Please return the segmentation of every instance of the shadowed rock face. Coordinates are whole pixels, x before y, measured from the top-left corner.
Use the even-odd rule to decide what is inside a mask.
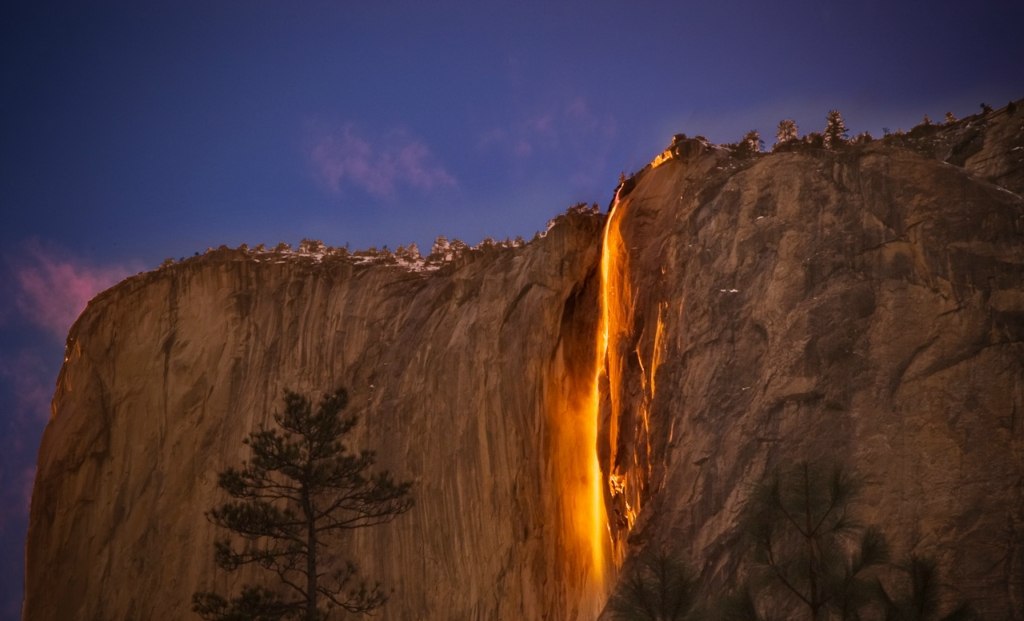
[[[999,112],[937,132],[925,146],[879,143],[833,152],[811,149],[740,159],[693,141],[679,146],[676,156],[640,174],[610,214],[605,242],[607,280],[601,284],[602,217],[579,215],[562,218],[546,237],[519,249],[475,253],[435,273],[220,252],[128,280],[94,300],[73,329],[42,446],[30,520],[25,615],[26,620],[188,618],[192,591],[241,585],[246,576],[224,576],[211,562],[215,532],[202,513],[221,500],[215,473],[246,458],[241,439],[279,407],[283,388],[319,392],[346,385],[362,421],[353,445],[378,450],[379,466],[415,483],[416,508],[393,523],[356,534],[344,547],[368,576],[396,590],[381,619],[594,619],[603,600],[590,551],[573,530],[580,504],[570,496],[592,449],[600,459],[610,532],[619,561],[646,545],[668,546],[700,568],[709,594],[744,572],[736,521],[751,486],[773,465],[820,456],[844,461],[868,481],[858,516],[885,529],[897,555],[913,552],[937,556],[944,575],[989,618],[1020,618],[1024,600],[1024,202],[1019,196],[1022,113]],[[600,406],[585,412],[573,406],[594,378],[600,298],[607,304],[608,351],[599,361]],[[566,450],[595,419],[599,422],[597,447]]]

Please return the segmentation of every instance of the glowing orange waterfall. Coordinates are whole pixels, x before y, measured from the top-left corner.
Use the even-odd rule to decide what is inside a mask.
[[[591,621],[599,615],[607,599],[614,576],[611,539],[605,503],[606,482],[598,452],[602,401],[607,392],[600,387],[606,376],[605,372],[609,322],[606,284],[609,267],[608,232],[613,216],[609,215],[605,228],[598,282],[591,282],[574,309],[575,314],[570,324],[583,329],[570,332],[559,346],[554,361],[554,381],[551,386],[549,427],[551,435],[551,481],[558,493],[551,497],[553,516],[558,520],[561,558],[558,580],[567,585],[570,602],[567,610],[570,620]]]
[[[609,568],[610,542],[605,510],[601,470],[596,451],[598,435],[598,391],[587,378],[582,376],[572,381],[576,385],[568,391],[569,400],[562,423],[553,429],[556,443],[556,469],[560,462],[563,472],[559,475],[560,509],[565,539],[563,547],[581,593],[577,619],[595,619],[604,605],[611,579]]]
[[[613,503],[603,511],[607,526],[604,537],[610,550],[611,561],[616,567],[622,563],[623,550],[616,535],[620,531],[629,529],[635,519],[634,509],[624,502],[625,479],[613,469],[615,449],[619,432],[619,413],[622,407],[619,385],[623,377],[623,361],[618,349],[617,335],[627,323],[626,313],[632,297],[626,272],[627,267],[623,240],[618,221],[622,210],[617,197],[609,213],[603,236],[601,260],[600,315],[598,334],[598,353],[593,390],[595,407],[593,413],[595,420],[607,420],[607,436],[604,440],[610,453],[606,465],[608,491]],[[602,414],[602,405],[608,409]],[[603,485],[600,492],[604,500]]]
[[[548,505],[545,515],[546,524],[551,520],[557,545],[552,551],[559,559],[546,581],[563,589],[565,618],[574,621],[592,621],[598,617],[606,601],[611,580],[609,568],[610,544],[604,501],[603,477],[597,455],[599,394],[595,367],[603,366],[597,359],[601,344],[594,341],[594,330],[600,331],[593,307],[597,283],[591,282],[567,311],[574,314],[565,324],[573,328],[566,331],[555,352],[548,394],[548,444],[550,457],[545,478],[552,492],[545,495]]]
[[[551,482],[558,494],[551,499],[553,514],[559,524],[560,575],[570,596],[569,617],[579,621],[595,619],[602,609],[626,550],[626,538],[640,510],[641,490],[649,478],[650,432],[648,409],[654,390],[654,372],[660,362],[663,308],[659,307],[653,339],[645,341],[643,354],[623,345],[632,342],[635,293],[629,279],[629,259],[620,224],[630,202],[616,200],[604,225],[598,283],[590,283],[579,305],[571,305],[570,325],[587,326],[583,332],[569,332],[558,347],[554,361],[555,381],[552,385],[550,409]],[[638,445],[627,447],[627,454],[617,455],[621,424],[628,425],[629,438]],[[639,377],[627,368],[634,358],[642,358]],[[630,395],[639,386],[644,396],[638,404]],[[595,297],[598,305],[595,322],[593,303]]]
[[[605,223],[601,261],[600,314],[597,349],[598,353],[593,384],[593,417],[598,420],[600,444],[597,449],[605,485],[601,490],[607,531],[603,545],[610,549],[608,565],[619,567],[626,553],[626,540],[650,491],[655,460],[651,438],[650,410],[654,401],[656,372],[662,361],[666,340],[664,320],[669,307],[661,301],[652,307],[650,297],[637,306],[642,293],[633,285],[631,261],[639,248],[626,244],[626,235],[632,245],[643,230],[624,231],[625,217],[632,207],[630,200],[617,198]],[[656,309],[657,316],[645,314]]]
[[[598,308],[594,364],[586,381],[582,383],[576,415],[579,422],[579,440],[583,449],[582,456],[585,466],[583,495],[585,499],[580,504],[586,518],[577,524],[578,534],[587,540],[590,551],[591,573],[589,579],[588,589],[602,606],[610,588],[616,563],[612,559],[612,544],[605,501],[605,477],[602,471],[598,450],[602,395],[601,383],[607,379],[607,354],[609,343],[609,328],[614,320],[613,305],[616,293],[609,290],[610,273],[622,241],[613,225],[615,213],[614,205],[606,221],[602,238]]]

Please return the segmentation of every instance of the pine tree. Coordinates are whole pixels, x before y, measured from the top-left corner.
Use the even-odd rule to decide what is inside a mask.
[[[470,248],[467,243],[457,238],[452,238],[450,245],[450,251],[454,258],[458,259],[470,251]]]
[[[798,137],[798,130],[796,122],[791,119],[782,119],[777,126],[776,140],[775,147],[797,139]]]
[[[414,241],[407,246],[399,246],[394,253],[397,258],[408,263],[415,263],[421,261],[421,256],[417,245]]]
[[[784,601],[806,611],[807,621],[821,621],[830,610],[842,618],[853,618],[858,608],[874,597],[874,585],[868,581],[868,571],[887,561],[887,547],[884,537],[877,529],[860,527],[851,519],[850,510],[858,491],[858,484],[839,467],[826,468],[803,462],[792,468],[776,470],[756,488],[747,507],[745,524],[752,541],[755,560],[761,568],[760,590],[750,596],[749,610],[756,610],[760,595],[774,602]]]
[[[824,146],[829,149],[833,150],[838,148],[846,141],[848,129],[846,126],[841,114],[838,110],[833,109],[828,112],[826,119],[827,123],[824,132]]]
[[[687,618],[696,604],[697,582],[695,575],[681,562],[663,551],[654,552],[649,549],[641,553],[630,571],[619,583],[608,602],[607,610],[615,621],[681,621]]]
[[[867,144],[873,141],[873,138],[868,131],[864,131],[854,137],[851,141],[852,144],[858,145],[862,145]]]
[[[437,237],[432,246],[431,251],[427,258],[428,261],[441,262],[450,260],[450,241],[443,235]]]
[[[966,602],[957,603],[943,615],[940,594],[942,587],[939,578],[937,566],[933,558],[914,556],[903,569],[907,578],[907,587],[902,593],[894,595],[879,582],[878,591],[883,605],[885,621],[968,621],[975,618],[974,612]]]
[[[946,112],[945,115],[945,119],[944,119],[946,124],[950,124],[955,123],[957,119],[956,119],[955,115],[951,112]]]
[[[285,411],[273,417],[277,428],[260,428],[245,440],[253,457],[239,469],[230,468],[220,474],[218,484],[233,499],[206,513],[211,522],[234,533],[241,541],[222,538],[215,543],[215,563],[227,572],[251,565],[272,574],[270,585],[246,585],[238,596],[228,599],[212,591],[193,594],[193,608],[203,619],[220,621],[275,620],[322,621],[334,607],[357,613],[368,612],[384,604],[387,598],[380,586],[360,581],[355,563],[330,572],[323,560],[325,552],[341,532],[386,523],[411,508],[410,482],[395,482],[388,472],[370,473],[376,458],[372,452],[351,453],[342,440],[355,426],[357,417],[340,415],[347,404],[347,392],[339,390],[324,397],[314,412],[310,399],[290,391],[285,391]]]
[[[742,143],[746,152],[751,153],[758,153],[762,151],[765,143],[761,139],[758,130],[750,130],[743,136]]]

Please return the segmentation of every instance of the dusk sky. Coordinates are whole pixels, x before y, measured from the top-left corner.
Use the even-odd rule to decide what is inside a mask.
[[[927,113],[933,120],[976,113],[982,101],[997,107],[1024,96],[1024,4],[1019,0],[928,2],[865,0],[669,2],[642,1],[457,2],[179,1],[169,2],[5,2],[0,12],[0,426],[0,619],[19,618],[24,541],[34,464],[69,326],[92,296],[130,274],[219,245],[292,243],[307,237],[354,249],[416,243],[425,252],[438,234],[475,244],[485,237],[529,237],[574,202],[607,204],[621,172],[636,171],[667,145],[673,133],[703,134],[715,142],[732,142],[756,128],[769,146],[779,119],[794,118],[802,133],[821,130],[828,109],[840,109],[852,133],[912,128]]]

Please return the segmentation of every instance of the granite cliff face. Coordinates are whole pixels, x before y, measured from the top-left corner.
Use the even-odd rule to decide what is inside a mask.
[[[203,513],[223,499],[216,485],[216,473],[248,456],[241,440],[280,406],[283,388],[312,392],[345,385],[362,420],[353,444],[378,451],[378,465],[414,483],[415,509],[394,522],[359,534],[349,548],[367,577],[380,580],[397,593],[381,619],[572,618],[594,616],[600,601],[586,599],[586,566],[575,566],[578,542],[561,542],[551,517],[560,515],[561,495],[548,493],[563,464],[538,457],[551,453],[547,403],[557,378],[552,366],[568,338],[563,319],[597,260],[600,216],[566,217],[541,240],[519,250],[479,252],[439,272],[422,274],[391,266],[358,267],[348,263],[221,251],[129,280],[96,299],[72,331],[39,464],[29,548],[26,619],[189,619],[192,591],[230,585],[211,563],[215,533]]]
[[[188,618],[191,592],[245,580],[216,572],[211,559],[214,530],[202,513],[220,500],[215,473],[244,459],[243,437],[278,408],[283,387],[312,392],[346,385],[362,421],[355,444],[377,450],[380,465],[415,483],[416,508],[393,523],[356,534],[347,548],[368,576],[396,590],[382,619],[596,619],[619,564],[645,545],[667,546],[699,568],[710,593],[742,571],[736,519],[751,486],[773,465],[821,455],[843,460],[868,479],[860,516],[885,528],[896,551],[937,555],[945,575],[989,618],[1019,618],[1024,605],[1024,286],[1023,115],[1003,110],[928,134],[829,152],[810,148],[746,158],[688,139],[624,186],[608,218],[584,214],[562,216],[546,236],[521,248],[472,252],[435,272],[224,250],[128,280],[94,300],[72,330],[40,456],[29,532],[26,620]]]
[[[938,556],[948,580],[989,619],[1019,618],[1024,610],[1024,462],[1021,415],[1024,401],[1024,204],[1013,188],[989,182],[1018,179],[1021,168],[1024,116],[1001,113],[987,120],[1000,149],[973,134],[986,165],[963,169],[922,155],[934,142],[905,150],[877,143],[835,153],[801,149],[742,161],[692,140],[680,146],[681,156],[646,172],[610,215],[605,252],[611,257],[612,321],[607,367],[609,392],[602,409],[602,464],[617,484],[606,499],[613,511],[612,530],[628,536],[629,551],[651,544],[671,549],[700,569],[709,592],[731,583],[738,567],[736,520],[752,485],[771,467],[801,459],[838,460],[868,480],[858,517],[887,531],[897,557],[912,553]]]

